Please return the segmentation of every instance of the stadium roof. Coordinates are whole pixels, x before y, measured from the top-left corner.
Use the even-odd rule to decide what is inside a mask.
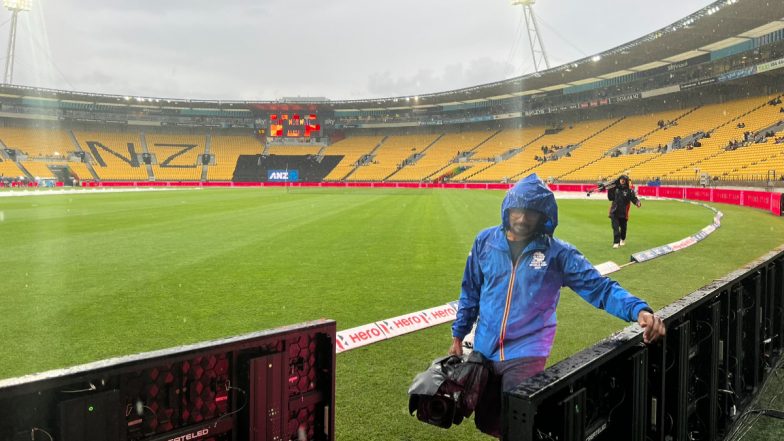
[[[736,3],[730,4],[725,0],[717,3],[725,6],[716,12],[710,13],[716,3],[660,30],[623,45],[598,54],[600,60],[594,61],[594,57],[589,57],[575,63],[550,70],[538,78],[534,75],[526,76],[526,88],[540,88],[554,85],[554,83],[572,83],[590,78],[610,78],[626,73],[680,61],[784,28],[784,1],[776,0],[740,0]],[[579,69],[570,69],[575,64],[579,64]]]
[[[728,47],[784,28],[784,0],[720,0],[666,27],[625,44],[585,58],[541,72],[487,84],[478,85],[466,88],[420,95],[363,100],[341,100],[329,101],[320,97],[309,103],[341,109],[399,109],[422,108],[446,104],[473,103],[490,100],[537,94],[595,82],[672,64]],[[6,86],[0,92],[1,96],[44,96],[56,99],[86,100],[92,102],[130,102],[143,105],[205,106],[274,105],[292,101],[187,100],[149,97],[135,97],[10,86]],[[296,103],[307,104],[298,98]]]
[[[451,97],[464,96],[457,102],[468,102],[479,99],[501,99],[513,96],[535,94],[617,77],[627,74],[671,64],[714,51],[784,28],[784,0],[720,0],[659,30],[625,44],[579,60],[538,73],[530,74],[508,80],[451,91],[416,96],[419,105],[446,103]],[[378,103],[398,100],[402,97],[375,100],[356,100],[352,102]],[[353,101],[336,101],[335,103],[348,103]]]

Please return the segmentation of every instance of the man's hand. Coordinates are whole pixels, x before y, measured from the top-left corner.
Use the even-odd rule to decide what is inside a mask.
[[[639,208],[641,207],[641,203],[639,200],[635,205]]]
[[[450,355],[462,356],[463,355],[462,340],[462,339],[455,337],[454,336],[453,341],[453,342],[448,352],[449,356]]]
[[[665,335],[666,335],[666,326],[661,318],[647,311],[641,311],[638,315],[637,321],[643,329],[643,341],[647,344],[654,342]]]

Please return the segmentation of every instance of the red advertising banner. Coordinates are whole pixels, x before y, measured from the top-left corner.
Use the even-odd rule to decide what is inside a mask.
[[[658,187],[658,192],[657,196],[662,197],[668,198],[685,199],[685,189],[680,187]]]
[[[550,186],[552,190],[556,191],[573,192],[577,192],[588,191],[584,189],[584,185],[578,184],[556,184]]]
[[[655,186],[657,187],[647,186],[637,187],[637,194],[640,196],[645,196],[654,197],[658,196],[658,189],[661,187]]]
[[[719,189],[715,189],[712,202],[716,202],[736,205],[740,205],[740,197],[741,193],[737,190]]]
[[[767,192],[757,191],[742,191],[742,200],[741,205],[749,207],[760,208],[758,209],[769,210],[771,205],[771,198],[772,194]]]
[[[729,204],[761,209],[768,211],[778,216],[782,216],[781,209],[781,193],[750,190],[722,189],[718,188],[669,187],[648,187],[644,186],[638,188],[638,195],[643,196],[654,196],[670,198],[712,202]]]
[[[487,189],[494,190],[507,190],[513,186],[510,184],[487,184]]]
[[[685,191],[686,192],[685,199],[689,200],[708,201],[712,201],[712,189],[708,188],[686,188]]]

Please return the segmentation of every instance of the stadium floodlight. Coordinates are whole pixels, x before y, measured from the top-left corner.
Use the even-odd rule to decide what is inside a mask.
[[[538,74],[542,63],[546,69],[550,68],[549,62],[532,8],[536,0],[510,0],[513,6],[519,5],[523,7],[529,43],[533,59],[534,69]]]
[[[6,63],[4,79],[4,84],[10,84],[12,81],[14,64],[15,52],[16,33],[18,18],[18,14],[23,11],[31,11],[33,0],[3,0],[4,6],[7,9],[12,12],[9,40],[6,56]]]

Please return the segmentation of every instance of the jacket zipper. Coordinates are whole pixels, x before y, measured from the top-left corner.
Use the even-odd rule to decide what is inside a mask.
[[[513,264],[512,268],[512,272],[507,293],[504,313],[501,326],[499,343],[500,345],[500,361],[505,361],[504,344],[507,323],[511,305],[511,301],[513,293],[513,288],[516,276],[516,269],[522,256],[522,252]]]

